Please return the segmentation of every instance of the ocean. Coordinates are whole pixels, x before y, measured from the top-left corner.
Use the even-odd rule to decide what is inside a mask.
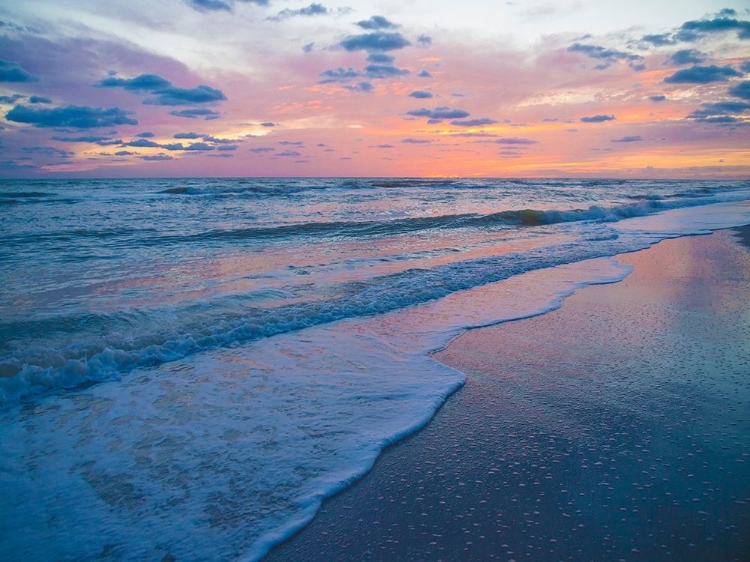
[[[311,520],[323,500],[367,472],[383,448],[422,427],[464,380],[464,375],[429,357],[463,330],[550,312],[579,286],[620,281],[631,271],[615,257],[670,238],[750,223],[750,182],[702,181],[439,179],[307,179],[181,179],[4,181],[0,186],[0,549],[1,559],[255,560]]]

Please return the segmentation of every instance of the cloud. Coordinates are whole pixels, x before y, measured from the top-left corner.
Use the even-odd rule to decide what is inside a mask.
[[[486,143],[490,143],[506,145],[529,145],[538,144],[539,142],[535,140],[526,138],[514,137],[503,137],[495,139],[486,141],[475,141],[477,142]]]
[[[275,21],[279,21],[295,17],[308,17],[320,15],[326,15],[331,12],[321,4],[317,3],[313,3],[306,7],[298,9],[293,9],[287,8],[281,11],[275,16],[266,17],[267,20]]]
[[[733,15],[723,11],[717,17],[710,19],[688,21],[682,24],[679,31],[676,35],[677,39],[688,42],[696,40],[703,34],[719,33],[736,30],[740,39],[750,39],[750,21],[743,21],[725,16]]]
[[[392,65],[379,65],[372,64],[365,66],[364,70],[368,78],[389,78],[402,76],[409,74],[409,70],[396,67]]]
[[[664,79],[664,83],[676,83],[705,84],[714,82],[725,81],[734,76],[742,76],[742,74],[729,66],[720,67],[715,65],[705,66],[700,66],[696,65],[688,69],[683,69]]]
[[[423,78],[432,78],[433,76],[428,71],[424,70],[423,70],[416,76]]]
[[[370,82],[360,82],[359,84],[351,86],[345,86],[345,88],[349,90],[354,92],[369,93],[373,91],[374,87]]]
[[[224,101],[227,99],[225,95],[221,90],[205,85],[200,85],[195,88],[180,88],[174,87],[166,88],[153,92],[157,97],[144,100],[144,104],[173,106],[178,105],[188,105]]]
[[[633,136],[625,136],[618,139],[614,139],[609,142],[620,143],[626,143],[639,142],[645,140],[639,135],[635,135]]]
[[[319,82],[320,84],[335,83],[345,83],[361,76],[360,72],[350,67],[346,69],[339,67],[340,68],[327,70],[318,75],[325,78]]]
[[[412,92],[407,96],[419,99],[424,99],[433,98],[433,94],[430,92],[422,90],[417,90]]]
[[[0,96],[0,103],[11,104],[15,103],[17,100],[23,98],[24,96],[20,94],[14,94],[10,96]]]
[[[659,46],[672,45],[678,42],[668,32],[663,34],[644,35],[641,39],[642,43],[643,42],[649,43],[655,46]]]
[[[142,138],[151,138],[155,136],[154,133],[146,131],[147,132],[142,132],[137,134],[136,136]]]
[[[211,110],[206,108],[193,108],[191,109],[179,110],[171,111],[170,114],[175,116],[194,119],[198,118],[202,118],[205,120],[211,120],[218,119],[220,115],[220,112]]]
[[[202,139],[207,142],[211,142],[215,144],[228,145],[240,142],[242,142],[235,139],[231,139],[219,138],[209,135],[201,135]]]
[[[750,61],[746,61],[742,63],[741,62],[740,69],[741,71],[746,73],[750,73]]]
[[[389,144],[378,144],[380,145],[371,146],[370,148],[386,149],[390,149],[394,148],[394,146]]]
[[[178,139],[193,139],[202,138],[203,136],[204,135],[193,132],[178,132],[173,135],[173,138]]]
[[[160,154],[156,155],[148,155],[140,157],[145,161],[166,161],[175,159],[171,156],[163,154]]]
[[[728,92],[730,95],[744,99],[750,99],[750,81],[743,81],[729,88]]]
[[[249,149],[250,152],[255,153],[262,153],[271,152],[275,151],[275,148],[267,147],[260,147],[256,148],[253,148]]]
[[[234,5],[234,0],[184,0],[188,5],[198,11],[204,12],[223,11],[231,12]],[[240,2],[255,4],[259,6],[268,6],[270,1],[271,0],[236,0]]]
[[[647,98],[653,102],[661,102],[666,100],[667,99],[665,95],[655,95],[653,96],[649,96],[651,97]]]
[[[119,157],[124,156],[129,156],[137,154],[136,152],[121,150],[123,151],[118,151],[114,153],[114,155]]]
[[[677,65],[696,64],[704,61],[706,57],[699,51],[695,49],[682,49],[671,55],[665,62]]]
[[[383,53],[370,53],[366,60],[371,63],[382,64],[392,64],[396,57]]]
[[[708,103],[702,104],[702,109],[695,110],[686,117],[698,122],[727,124],[741,121],[730,114],[740,114],[750,109],[750,103],[738,101],[723,101],[725,102]]]
[[[141,148],[163,148],[163,145],[147,139],[142,138],[137,140],[126,142],[126,146]]]
[[[371,51],[385,51],[402,49],[411,43],[399,33],[373,32],[375,33],[362,34],[348,37],[339,43],[346,51],[356,51],[360,50]]]
[[[585,116],[580,118],[580,121],[584,123],[597,123],[614,120],[616,119],[614,115],[595,115],[593,116]]]
[[[81,129],[104,127],[118,125],[136,125],[138,121],[130,116],[133,112],[117,108],[106,109],[82,106],[69,106],[50,109],[44,108],[32,108],[21,105],[17,105],[6,114],[6,119],[16,122],[30,124],[36,127],[69,127]]]
[[[29,73],[15,63],[3,60],[0,60],[0,82],[9,82],[20,83],[37,82],[39,78]]]
[[[428,45],[432,44],[432,38],[429,36],[422,34],[424,35],[420,35],[417,39],[417,42],[423,45]]]
[[[427,117],[434,122],[438,122],[444,119],[461,119],[469,116],[471,114],[465,110],[457,109],[451,109],[447,107],[439,107],[434,110],[430,110],[425,108],[421,108],[417,110],[408,111],[406,114],[417,117]]]
[[[371,17],[367,20],[356,22],[356,25],[364,29],[371,30],[394,29],[400,27],[400,26],[391,22],[382,16],[376,15]]]
[[[171,87],[172,83],[168,80],[160,76],[153,74],[143,74],[134,78],[126,79],[114,77],[106,78],[95,84],[96,87],[109,88],[120,87],[130,91],[147,91],[152,92]]]
[[[284,151],[276,154],[276,156],[285,157],[300,157],[301,153],[297,151]]]
[[[231,11],[231,7],[229,3],[223,0],[185,0],[188,5],[199,11],[219,11],[217,10]]]
[[[477,119],[465,120],[461,121],[457,120],[451,121],[451,125],[463,127],[477,127],[499,123],[499,121],[489,118],[479,118]]]
[[[49,98],[40,96],[32,95],[29,99],[29,103],[34,104],[51,104],[52,102],[53,101]]]
[[[122,139],[112,139],[108,137],[87,135],[85,136],[68,137],[56,136],[51,137],[51,139],[60,142],[64,142],[87,143],[96,144],[100,146],[109,146],[123,143]]]
[[[259,124],[262,126],[268,128],[277,126],[277,124],[273,122],[264,122]]]
[[[219,151],[233,151],[237,150],[238,146],[236,145],[230,145],[226,145],[218,146],[217,149]]]
[[[197,143],[193,143],[189,145],[184,148],[185,151],[211,151],[215,150],[215,147],[204,142],[199,142]],[[165,147],[169,145],[165,145]]]
[[[427,139],[426,139],[405,138],[400,141],[406,144],[430,144],[434,142],[433,140]]]
[[[637,70],[642,70],[641,65],[636,65],[637,62],[643,60],[642,56],[594,45],[587,45],[575,43],[568,48],[568,52],[574,52],[581,53],[591,58],[603,61],[599,65],[595,66],[596,69],[605,69],[621,60],[626,60],[631,67]]]

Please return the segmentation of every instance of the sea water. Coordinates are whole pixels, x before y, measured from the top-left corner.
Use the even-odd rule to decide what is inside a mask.
[[[322,500],[368,471],[382,448],[424,425],[465,377],[428,356],[464,329],[547,312],[580,285],[620,281],[630,270],[616,261],[616,254],[642,249],[662,239],[750,223],[749,182],[554,180],[315,179],[145,179],[125,180],[7,181],[0,186],[0,557],[4,559],[255,559],[313,518]]]

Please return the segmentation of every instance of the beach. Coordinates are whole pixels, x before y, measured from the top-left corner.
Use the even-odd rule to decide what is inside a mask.
[[[540,316],[464,332],[433,358],[467,374],[466,384],[449,398],[425,429],[385,450],[372,470],[354,485],[325,501],[312,523],[268,555],[266,560],[747,560],[750,553],[750,311],[750,253],[747,246],[749,228],[745,227],[665,241],[645,250],[617,256],[617,260],[634,268],[626,279],[616,284],[584,287],[563,302],[561,308]]]

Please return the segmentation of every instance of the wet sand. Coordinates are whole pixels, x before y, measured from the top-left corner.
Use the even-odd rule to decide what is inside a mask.
[[[370,473],[353,486],[326,501],[311,525],[267,555],[271,561],[398,560],[627,560],[750,560],[750,251],[740,244],[750,241],[750,227],[663,242],[648,250],[618,257],[635,271],[621,283],[582,288],[556,311],[538,317],[465,332],[434,358],[467,373],[467,384],[453,395],[424,430],[386,450]]]

